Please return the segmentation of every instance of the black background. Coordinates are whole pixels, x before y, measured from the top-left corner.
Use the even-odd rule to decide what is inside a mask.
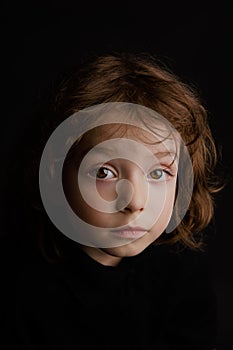
[[[206,1],[184,2],[170,1],[92,1],[48,1],[8,2],[2,5],[2,22],[1,58],[2,76],[1,83],[3,90],[1,121],[1,148],[2,170],[1,190],[5,193],[4,189],[9,187],[9,173],[15,158],[21,157],[21,144],[27,142],[27,126],[33,122],[33,112],[40,99],[53,85],[55,81],[64,71],[89,55],[117,51],[148,52],[155,54],[187,82],[196,87],[200,92],[203,100],[209,111],[210,124],[217,143],[222,152],[221,171],[228,176],[232,176],[232,78],[232,2],[222,1],[218,2]],[[233,290],[232,274],[233,255],[232,214],[232,183],[230,183],[217,198],[215,214],[217,231],[210,245],[209,255],[218,301],[220,329],[218,350],[233,349],[233,328],[232,324],[233,306],[232,300]],[[20,220],[20,210],[15,199],[14,194],[10,194],[12,207],[6,206],[3,195],[2,211],[9,210],[17,224],[19,236],[23,229],[23,224]],[[4,233],[8,231],[6,223],[2,225]]]

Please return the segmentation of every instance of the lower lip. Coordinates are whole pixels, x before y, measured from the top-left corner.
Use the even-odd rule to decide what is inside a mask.
[[[147,231],[133,230],[115,230],[117,231],[112,231],[113,234],[119,237],[133,239],[137,239],[143,236],[147,233]]]

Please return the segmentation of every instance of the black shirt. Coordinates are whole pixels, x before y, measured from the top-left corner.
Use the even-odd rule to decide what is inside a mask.
[[[3,336],[7,341],[7,346],[3,349],[44,350],[62,349],[66,350],[89,349],[98,349],[147,350],[151,349],[166,350],[212,350],[215,346],[215,340],[217,327],[216,314],[216,301],[209,275],[208,262],[205,253],[192,251],[188,249],[178,252],[166,245],[157,246],[151,245],[140,254],[134,257],[123,258],[120,264],[116,267],[102,265],[91,258],[78,247],[74,246],[67,260],[56,263],[50,263],[42,260],[32,263],[25,263],[19,268],[14,281],[9,284],[11,292],[4,302],[4,321]]]

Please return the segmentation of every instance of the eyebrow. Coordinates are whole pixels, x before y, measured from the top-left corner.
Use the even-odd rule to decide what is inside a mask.
[[[153,153],[153,155],[159,158],[164,158],[171,155],[171,156],[176,157],[177,154],[178,153],[170,150],[168,151]]]
[[[177,152],[176,152],[173,150],[169,150],[165,151],[159,151],[155,153],[151,152],[154,156],[161,159],[161,158],[165,158],[169,156],[170,156],[173,158],[175,158],[177,156]],[[101,153],[112,156],[113,154],[114,156],[114,150],[108,148],[100,147],[96,147],[93,151],[93,153],[96,153],[101,154]],[[93,146],[94,147],[89,147],[81,151],[80,154],[84,156],[95,147]]]

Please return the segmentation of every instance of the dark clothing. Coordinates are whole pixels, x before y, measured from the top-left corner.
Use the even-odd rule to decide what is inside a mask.
[[[151,349],[164,350],[210,350],[215,347],[216,325],[216,303],[209,276],[207,260],[205,254],[187,250],[177,253],[167,246],[151,246],[135,257],[124,258],[117,267],[103,266],[91,258],[78,247],[74,247],[67,260],[59,263],[50,263],[43,261],[25,264],[18,271],[16,281],[16,285],[13,289],[13,300],[4,302],[7,315],[4,321],[5,328],[3,334],[11,350],[38,350],[59,350],[96,349],[147,350]],[[4,350],[9,348],[5,345]]]

